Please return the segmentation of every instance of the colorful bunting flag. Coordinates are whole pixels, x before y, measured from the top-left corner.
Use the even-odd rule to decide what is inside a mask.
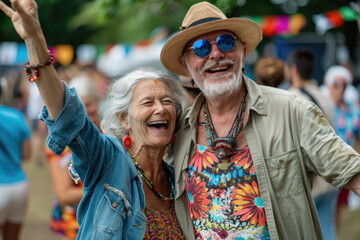
[[[344,6],[339,9],[341,13],[341,14],[345,21],[356,21],[358,17],[357,13],[352,9],[350,7]]]
[[[97,64],[111,72],[125,61],[129,64],[135,61],[154,61],[155,57],[157,59],[161,49],[166,39],[161,40],[165,35],[166,29],[160,28],[150,37],[150,41],[142,41],[135,45],[115,44],[110,44],[106,45],[102,44],[96,45],[86,44],[79,46],[76,50],[78,60],[87,63],[97,61]],[[305,16],[301,14],[294,14],[292,15],[283,15],[277,16],[273,15],[247,17],[259,24],[262,28],[264,37],[269,37],[277,35],[298,35],[307,22]],[[315,15],[311,18],[315,24],[317,33],[323,34],[331,28],[340,27],[347,21],[356,21],[358,17],[357,13],[348,6],[343,7],[320,14]],[[0,65],[22,65],[26,63],[28,58],[26,46],[22,43],[8,42],[0,42]],[[53,54],[58,63],[65,66],[71,64],[74,60],[74,48],[70,45],[59,45],[48,48]]]
[[[344,23],[344,19],[339,10],[334,10],[326,12],[326,14],[325,14],[329,20],[331,24],[335,27],[339,27],[343,25]]]
[[[306,20],[305,16],[301,14],[295,14],[291,16],[290,25],[289,23],[289,28],[290,34],[295,35],[299,34],[301,30],[306,24],[307,21]]]
[[[263,32],[263,36],[265,37],[269,37],[277,35],[297,35],[306,24],[306,19],[304,15],[300,14],[295,14],[293,15],[283,15],[277,16],[273,15],[269,15],[262,17],[259,16],[255,17],[250,17],[250,19],[261,25]]]
[[[324,15],[326,14],[318,14],[313,16],[313,20],[315,24],[315,29],[318,34],[323,35],[327,31],[332,28],[333,28],[333,26],[330,22],[329,19]]]
[[[74,50],[73,46],[66,44],[62,44],[64,45],[58,45],[54,47],[54,56],[57,62],[62,65],[65,66],[66,66],[72,63],[74,59]]]
[[[96,52],[97,54],[96,46],[92,44],[82,44],[76,49],[76,53],[77,61],[82,64],[90,64],[95,62],[96,60]]]
[[[16,63],[16,59],[18,47],[18,44],[14,42],[2,42],[0,46],[0,64],[3,65],[15,65]]]
[[[277,34],[276,29],[278,25],[277,17],[275,16],[267,16],[263,18],[262,24],[263,36],[265,37],[269,37]]]

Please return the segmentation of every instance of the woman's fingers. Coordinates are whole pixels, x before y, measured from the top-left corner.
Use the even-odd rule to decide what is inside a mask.
[[[13,14],[14,14],[14,10],[9,7],[6,5],[0,0],[0,8],[8,17],[12,18]]]
[[[21,4],[19,0],[10,0],[12,4],[14,10],[18,12],[20,16],[24,16],[28,15],[27,10],[26,12],[25,7],[29,7],[29,1],[25,2],[27,1],[22,1],[22,2]]]

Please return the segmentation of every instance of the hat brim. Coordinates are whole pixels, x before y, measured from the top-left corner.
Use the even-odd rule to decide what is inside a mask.
[[[248,19],[240,18],[230,18],[226,19],[218,20],[197,25],[187,29],[183,30],[172,37],[166,42],[161,51],[160,58],[163,65],[166,68],[170,71],[178,75],[187,76],[187,73],[182,65],[181,66],[180,59],[183,54],[184,48],[189,41],[194,38],[203,34],[215,31],[222,30],[227,30],[232,32],[238,37],[240,41],[246,45],[247,49],[247,55],[253,51],[261,40],[262,38],[262,30],[260,26],[253,21]]]

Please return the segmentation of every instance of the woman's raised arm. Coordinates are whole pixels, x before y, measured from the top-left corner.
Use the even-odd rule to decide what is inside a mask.
[[[24,41],[27,47],[30,65],[33,67],[37,65],[46,63],[50,59],[50,55],[48,51],[46,40],[42,31],[38,16],[38,10],[37,3],[33,0],[10,0],[11,4],[11,7],[7,6],[0,0],[0,8],[11,20],[15,29],[19,35]],[[51,118],[56,119],[64,105],[64,86],[60,79],[60,78],[52,64],[49,64],[39,68],[39,76],[35,81],[43,99],[48,109]]]

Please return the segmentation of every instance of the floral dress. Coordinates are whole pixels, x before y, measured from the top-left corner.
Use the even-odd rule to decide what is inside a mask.
[[[54,200],[52,208],[52,216],[50,226],[51,231],[58,234],[63,236],[69,239],[76,239],[79,229],[79,225],[77,221],[76,216],[77,206],[70,206],[66,205],[64,206],[59,204],[58,200]],[[62,168],[67,168],[69,160],[72,158],[71,150],[67,147],[62,154],[58,156],[52,152],[49,148],[46,148],[46,154],[49,162],[52,161],[57,161]],[[82,188],[83,186],[81,181],[73,184]]]
[[[261,196],[250,151],[248,146],[235,149],[228,164],[220,161],[208,146],[197,145],[196,153],[189,165],[185,184],[189,209],[197,239],[205,239],[209,240],[224,239],[236,239],[240,240],[263,239],[270,239],[267,224],[263,200]]]
[[[147,217],[147,225],[145,234],[144,239],[148,240],[157,239],[176,240],[180,240],[185,239],[183,233],[176,217],[174,206],[168,211],[157,211],[147,207],[145,209],[145,213]]]
[[[358,107],[354,104],[346,104],[346,105],[345,109],[342,109],[337,106],[336,105],[335,112],[335,130],[338,135],[348,144],[353,147],[355,143],[355,138],[360,135],[360,112]]]

